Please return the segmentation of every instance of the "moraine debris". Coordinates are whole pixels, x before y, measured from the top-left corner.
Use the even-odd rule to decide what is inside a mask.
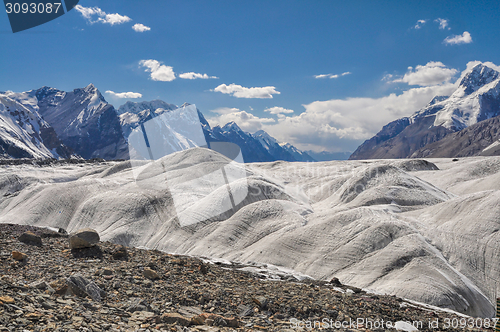
[[[445,328],[445,319],[458,320],[464,317],[452,313],[423,307],[392,296],[370,294],[346,285],[339,288],[335,278],[328,282],[306,280],[301,281],[291,276],[284,276],[280,279],[268,278],[242,270],[243,264],[219,265],[193,257],[172,255],[167,253],[125,247],[107,242],[98,242],[103,257],[75,257],[71,252],[90,248],[71,250],[65,237],[44,237],[44,246],[33,246],[14,240],[26,230],[25,226],[0,224],[0,240],[3,244],[1,252],[8,252],[0,261],[0,331],[128,331],[212,331],[217,332],[242,331],[308,331],[313,329],[299,329],[293,322],[320,322],[324,320],[343,322],[358,318],[396,322],[421,321],[424,326],[418,331],[493,331],[493,329]],[[14,251],[25,254],[31,259],[20,265],[9,253]],[[361,324],[348,330],[353,332],[375,330]],[[430,328],[428,324],[437,320],[440,326]],[[345,331],[346,329],[324,329],[322,331]],[[126,253],[127,260],[122,260],[125,256],[116,252]],[[399,327],[408,327],[400,322]],[[39,231],[31,228],[35,235]]]

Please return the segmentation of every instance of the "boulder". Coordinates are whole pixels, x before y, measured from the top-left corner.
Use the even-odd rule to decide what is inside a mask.
[[[191,325],[191,320],[177,313],[165,313],[161,316],[161,320],[163,323],[170,324],[177,324],[183,326],[187,326]]]
[[[151,280],[155,280],[160,278],[160,276],[153,270],[149,268],[145,268],[143,272],[144,277],[145,277]]]
[[[130,302],[130,303],[125,310],[132,313],[138,311],[147,311],[151,312],[153,311],[150,305],[144,300],[140,298],[132,298]]]
[[[12,255],[13,259],[14,259],[18,261],[23,261],[27,259],[28,255],[17,251],[12,251]]]
[[[94,301],[98,301],[100,302],[103,297],[107,294],[92,281],[88,280],[79,274],[74,274],[67,279],[68,285],[71,290],[75,295],[83,297],[87,296],[91,297]]]
[[[81,229],[70,235],[69,240],[70,249],[76,249],[89,248],[95,246],[100,240],[99,234],[95,230],[88,228],[84,228],[86,229]]]
[[[125,246],[122,245],[112,253],[112,256],[114,260],[120,260],[127,261],[129,257],[128,252]]]
[[[40,246],[42,245],[42,241],[41,237],[37,235],[30,231],[27,231],[20,235],[18,239],[19,241],[27,244]]]

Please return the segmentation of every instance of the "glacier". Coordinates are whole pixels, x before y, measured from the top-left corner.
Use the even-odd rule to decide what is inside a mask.
[[[227,183],[214,181],[202,177],[230,164],[231,160],[213,150],[197,147],[171,154],[150,165],[137,181],[130,161],[38,166],[30,164],[0,166],[0,222],[65,228],[69,232],[86,227],[95,228],[100,234],[102,239],[130,246],[141,246],[177,253],[251,264],[259,263],[290,270],[319,279],[328,280],[336,276],[343,283],[454,310],[472,316],[493,317],[500,269],[500,218],[500,157],[471,157],[453,161],[449,159],[372,160],[302,163],[285,161],[239,164],[246,174],[246,178],[229,178],[229,185],[235,196],[242,198],[229,209],[217,212],[217,207],[227,204]],[[182,193],[180,203],[174,201],[177,193]],[[195,181],[198,190],[194,191],[189,181]]]

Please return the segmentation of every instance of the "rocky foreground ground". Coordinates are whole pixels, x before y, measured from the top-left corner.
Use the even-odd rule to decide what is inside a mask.
[[[197,258],[173,255],[158,251],[127,248],[108,242],[101,242],[90,248],[70,249],[67,234],[46,229],[0,223],[0,331],[294,331],[314,329],[328,331],[346,330],[355,331],[396,331],[395,327],[404,331],[415,330],[406,321],[424,331],[485,330],[493,330],[493,323],[485,319],[475,319],[414,304],[396,297],[369,294],[357,288],[341,285],[339,281],[321,282],[307,279],[300,281],[289,275],[274,280],[241,269],[243,265],[212,263]]]

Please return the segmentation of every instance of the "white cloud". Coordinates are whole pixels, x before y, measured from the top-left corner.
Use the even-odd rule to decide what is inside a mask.
[[[142,24],[138,23],[134,25],[133,24],[132,29],[137,32],[141,32],[150,31],[151,29],[151,28]]]
[[[203,74],[191,72],[187,72],[189,73],[185,73],[179,74],[179,77],[183,79],[218,79],[218,77],[214,76],[208,76],[207,74]]]
[[[433,21],[439,23],[439,29],[443,30],[445,29],[450,30],[449,24],[448,20],[440,18],[437,18],[437,19]]]
[[[109,24],[111,25],[120,24],[131,21],[130,17],[118,14],[117,13],[113,14],[108,14],[100,9],[99,7],[84,7],[80,5],[75,5],[75,9],[82,14],[82,16],[86,19],[88,23],[92,24],[97,23]]]
[[[290,109],[286,109],[282,107],[272,107],[264,110],[264,112],[268,112],[272,114],[289,114],[294,112],[294,111]]]
[[[151,73],[151,79],[157,81],[172,81],[176,79],[175,74],[173,70],[173,67],[164,65],[160,62],[156,60],[151,59],[149,60],[142,60],[138,63],[143,67],[146,67],[145,71]]]
[[[426,20],[418,20],[415,26],[414,25],[414,29],[419,29],[428,21]]]
[[[249,88],[238,85],[233,83],[229,85],[223,84],[218,86],[211,91],[220,92],[226,94],[230,94],[238,98],[253,98],[268,99],[273,98],[273,94],[280,94],[280,92],[275,90],[277,89],[273,86],[259,87],[253,87]]]
[[[400,83],[407,83],[410,85],[428,86],[440,84],[444,82],[447,83],[459,72],[455,69],[451,68],[447,68],[443,63],[439,62],[434,62],[430,61],[425,65],[419,65],[414,69],[411,67],[408,68],[408,71],[402,78],[394,80],[391,82]]]
[[[276,123],[263,123],[261,128],[280,141],[290,143],[302,149],[353,151],[360,143],[376,134],[386,124],[398,118],[410,115],[426,105],[435,95],[449,95],[456,89],[456,85],[449,83],[441,85],[413,88],[406,91],[399,95],[393,94],[379,98],[359,98],[335,99],[324,101],[316,101],[310,104],[304,105],[305,111],[297,116],[285,116],[281,114]]]
[[[443,41],[445,44],[452,45],[467,44],[472,42],[472,38],[469,32],[465,31],[464,31],[462,35],[455,35],[449,36]]]
[[[132,98],[130,99],[138,98],[142,98],[142,94],[141,93],[131,92],[126,92],[116,93],[110,90],[109,90],[105,92],[105,93],[110,95],[111,97],[118,98]]]
[[[351,72],[345,72],[341,74],[325,74],[315,75],[313,76],[317,79],[325,78],[329,78],[332,79],[337,78],[341,76],[345,76],[351,74]]]
[[[379,98],[360,98],[334,99],[323,101],[316,101],[309,104],[303,105],[305,110],[300,114],[294,115],[291,110],[277,106],[265,109],[265,112],[275,115],[277,119],[258,116],[236,108],[222,108],[211,111],[217,115],[209,119],[210,125],[223,125],[233,120],[243,129],[252,132],[263,129],[281,142],[288,142],[304,150],[308,149],[334,151],[354,151],[363,141],[372,137],[386,124],[396,119],[411,115],[423,107],[437,95],[449,95],[457,88],[457,83],[450,83],[451,78],[458,72],[454,69],[446,68],[441,62],[429,62],[428,64],[411,69],[400,81],[413,85],[421,85],[397,94],[393,93]],[[473,66],[477,62],[470,62],[467,67]],[[386,79],[395,79],[391,75]]]
[[[213,117],[206,117],[212,127],[218,125],[222,126],[232,121],[236,122],[241,129],[245,131],[253,133],[261,129],[263,124],[270,123],[275,123],[276,121],[271,118],[261,118],[245,111],[243,111],[237,108],[230,108],[225,107],[210,111],[220,115]]]

